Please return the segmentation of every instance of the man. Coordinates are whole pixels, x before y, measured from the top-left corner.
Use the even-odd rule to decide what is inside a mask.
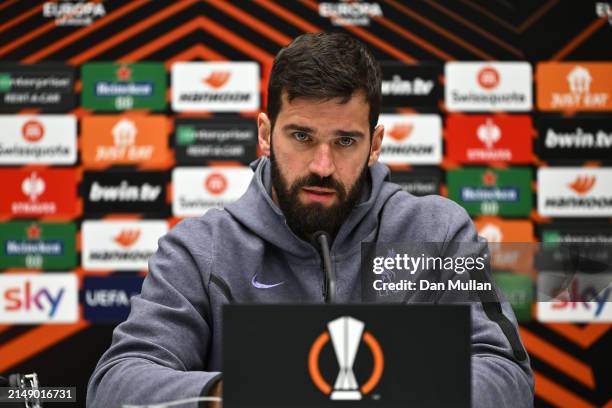
[[[159,241],[159,250],[150,260],[149,271],[140,296],[133,298],[130,318],[115,329],[111,348],[103,355],[89,382],[87,401],[89,407],[113,407],[125,403],[152,403],[202,395],[218,395],[221,384],[221,307],[227,302],[323,302],[323,274],[319,255],[309,238],[315,231],[324,230],[332,237],[331,256],[338,275],[337,302],[355,302],[360,300],[359,254],[361,241],[399,242],[414,241],[442,242],[461,241],[478,242],[475,228],[464,210],[453,202],[437,196],[416,198],[388,181],[389,169],[377,162],[385,129],[377,124],[381,100],[381,75],[379,66],[365,46],[344,33],[318,33],[300,36],[277,54],[270,76],[268,110],[258,116],[259,144],[264,157],[252,164],[255,173],[246,194],[223,210],[210,210],[203,217],[185,220]],[[506,303],[503,314],[496,315],[508,324],[494,322],[480,304],[473,307],[472,360],[472,385],[474,406],[516,407],[533,405],[532,376],[527,357],[517,336],[513,313]]]

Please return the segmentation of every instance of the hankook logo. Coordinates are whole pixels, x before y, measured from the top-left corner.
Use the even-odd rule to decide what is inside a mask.
[[[324,394],[329,395],[331,400],[361,400],[363,396],[371,392],[378,384],[382,376],[384,368],[384,354],[378,341],[370,332],[364,331],[365,323],[350,316],[343,316],[331,321],[327,325],[328,330],[323,332],[316,338],[311,347],[308,358],[308,368],[310,377],[317,388]],[[333,387],[323,378],[319,368],[319,358],[322,350],[331,340],[340,370]],[[373,365],[371,374],[368,380],[362,385],[358,385],[353,369],[359,347],[362,342],[369,348],[373,358]]]
[[[227,83],[231,76],[231,72],[227,71],[212,71],[203,81],[203,82],[214,89],[218,89],[222,87]]]
[[[590,191],[593,187],[596,181],[596,176],[577,176],[575,180],[570,184],[568,186],[579,195],[584,195]]]

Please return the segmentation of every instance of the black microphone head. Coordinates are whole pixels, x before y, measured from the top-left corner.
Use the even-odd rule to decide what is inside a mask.
[[[311,235],[311,244],[317,248],[320,248],[321,244],[320,238],[325,236],[326,241],[325,241],[329,246],[330,238],[329,234],[325,231],[321,230],[317,231]]]

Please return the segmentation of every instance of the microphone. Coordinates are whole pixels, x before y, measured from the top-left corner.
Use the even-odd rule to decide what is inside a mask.
[[[311,243],[318,249],[321,254],[324,274],[325,275],[324,290],[323,295],[326,303],[336,303],[336,276],[332,266],[329,246],[330,238],[328,233],[324,231],[318,231],[311,235]]]

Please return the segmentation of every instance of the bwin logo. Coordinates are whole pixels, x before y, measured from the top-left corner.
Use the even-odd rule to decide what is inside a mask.
[[[370,393],[376,386],[380,380],[384,369],[384,356],[380,345],[374,336],[369,332],[364,330],[365,323],[350,316],[342,316],[332,321],[327,324],[328,331],[321,333],[315,340],[310,349],[308,360],[308,366],[310,377],[317,388],[323,393],[330,396],[330,400],[361,400],[364,395]],[[330,337],[339,367],[339,372],[333,388],[324,379],[319,369],[319,360],[320,354],[325,345],[329,342]],[[368,380],[362,386],[358,385],[353,369],[358,350],[361,342],[365,343],[371,351],[373,358],[373,368]]]

